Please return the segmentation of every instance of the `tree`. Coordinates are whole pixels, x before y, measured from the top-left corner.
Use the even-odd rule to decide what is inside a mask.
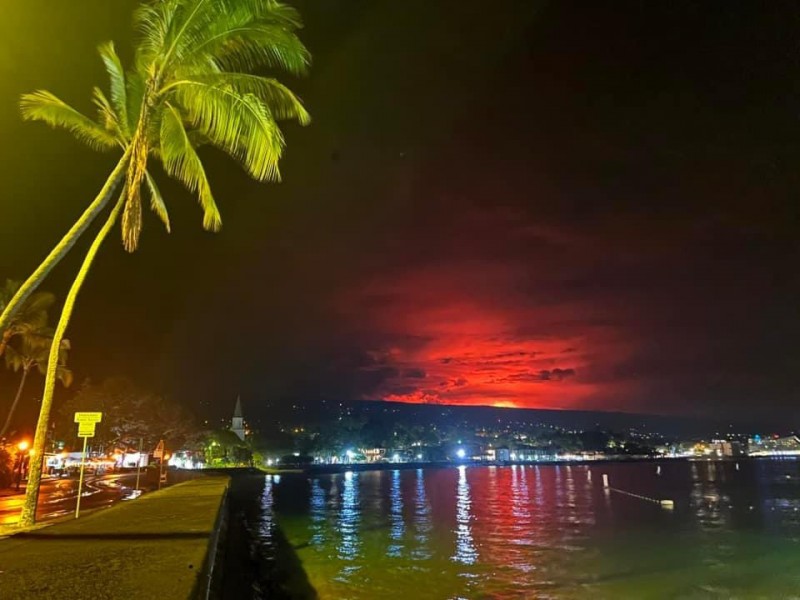
[[[16,336],[45,327],[48,319],[48,310],[54,302],[54,295],[48,292],[36,292],[26,298],[17,312],[13,314],[4,327],[0,327],[0,356],[2,356],[9,343]],[[20,282],[8,279],[0,290],[0,312],[4,312],[10,302],[20,288]]]
[[[34,367],[42,374],[46,374],[46,367],[52,341],[52,330],[46,326],[38,329],[28,329],[17,335],[15,340],[6,347],[5,354],[6,366],[16,372],[21,371],[20,383],[0,434],[0,440],[6,435],[21,397],[29,373]],[[66,339],[62,339],[60,344],[59,361],[57,368],[57,377],[65,387],[70,387],[73,378],[71,370],[66,367],[67,354],[70,348],[70,342]]]
[[[302,24],[297,11],[274,0],[151,0],[137,10],[135,20],[140,34],[132,69],[125,72],[111,42],[101,45],[100,53],[111,80],[110,99],[96,87],[93,97],[100,114],[99,123],[84,116],[49,92],[40,91],[22,96],[23,117],[66,128],[96,148],[123,148],[123,155],[98,197],[24,285],[0,317],[0,330],[15,308],[34,288],[108,203],[118,184],[124,180],[122,193],[90,247],[68,293],[53,340],[56,347],[66,331],[78,293],[103,242],[122,212],[122,237],[126,250],[136,250],[141,230],[141,186],[148,188],[151,207],[170,230],[166,205],[148,167],[149,159],[159,159],[167,174],[181,181],[198,198],[203,211],[203,227],[214,232],[221,227],[221,219],[196,147],[210,143],[240,161],[251,176],[260,181],[279,179],[278,164],[285,142],[277,121],[293,119],[305,125],[310,119],[298,98],[276,79],[253,74],[258,68],[272,68],[295,74],[305,73],[309,63],[309,54],[295,33]],[[32,461],[21,524],[34,524],[44,446],[56,381],[57,351],[51,350],[33,451],[38,460]]]
[[[141,188],[144,183],[150,195],[150,205],[169,230],[167,208],[148,165],[148,158],[160,159],[167,173],[196,193],[204,212],[203,227],[215,231],[221,227],[221,219],[196,148],[205,144],[216,146],[242,162],[246,170],[259,181],[279,180],[278,164],[285,142],[278,121],[292,119],[304,125],[311,120],[298,98],[276,79],[252,73],[266,67],[298,75],[306,73],[311,57],[295,33],[303,25],[297,11],[274,0],[149,0],[136,11],[135,22],[140,35],[133,67],[126,73],[111,41],[98,47],[110,79],[110,100],[100,88],[93,89],[93,101],[99,111],[96,121],[84,115],[53,94],[42,90],[22,96],[22,116],[68,130],[81,141],[98,150],[122,149],[122,155],[97,196],[0,313],[0,331],[5,330],[12,317],[104,209],[124,180],[125,208],[122,225],[124,246],[131,251],[137,247],[141,225]]]
[[[136,449],[141,438],[146,448],[153,448],[162,438],[169,448],[177,448],[200,434],[191,416],[179,405],[161,396],[142,389],[126,378],[106,378],[99,385],[85,380],[77,393],[60,407],[56,421],[56,432],[60,439],[68,440],[75,437],[76,428],[73,419],[74,413],[81,411],[98,411],[103,413],[103,419],[97,426],[93,443],[104,447]]]

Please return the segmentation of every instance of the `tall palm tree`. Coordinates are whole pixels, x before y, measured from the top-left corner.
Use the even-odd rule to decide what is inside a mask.
[[[98,48],[110,78],[110,100],[98,87],[93,90],[93,100],[98,110],[98,120],[90,119],[48,91],[40,91],[22,96],[23,117],[70,130],[78,139],[99,150],[123,149],[123,153],[98,195],[0,313],[0,331],[6,330],[7,322],[104,209],[124,179],[127,198],[123,221],[123,239],[127,250],[135,250],[141,228],[141,188],[143,181],[150,192],[151,206],[169,229],[169,220],[162,196],[147,166],[148,157],[160,159],[169,174],[183,182],[199,198],[204,211],[203,224],[206,229],[218,230],[222,223],[195,147],[211,143],[240,160],[250,174],[259,180],[279,179],[278,163],[285,141],[276,122],[293,118],[306,125],[311,119],[296,96],[276,79],[252,73],[268,67],[297,75],[306,73],[311,58],[295,32],[302,24],[298,12],[274,0],[149,0],[136,11],[135,21],[140,37],[133,68],[126,73],[112,43],[105,43]]]
[[[81,139],[100,148],[121,148],[123,155],[100,194],[47,259],[22,287],[32,289],[73,242],[105,206],[121,181],[122,194],[93,241],[66,298],[50,353],[42,402],[33,450],[38,460],[32,461],[21,524],[34,523],[45,440],[57,374],[58,346],[66,330],[76,298],[102,242],[122,213],[122,240],[128,252],[137,248],[142,225],[141,186],[148,188],[151,207],[169,230],[168,210],[149,168],[150,159],[160,161],[166,173],[182,182],[198,199],[203,211],[203,227],[216,232],[222,222],[196,147],[205,144],[213,145],[239,160],[249,174],[259,181],[279,180],[278,165],[285,143],[278,121],[291,119],[307,125],[310,117],[297,97],[276,79],[256,73],[263,69],[275,69],[298,75],[306,73],[311,57],[295,33],[302,25],[297,11],[274,0],[150,0],[137,9],[135,20],[139,33],[133,68],[125,72],[111,42],[100,46],[100,53],[111,79],[110,100],[100,89],[93,90],[100,117],[97,122],[85,117],[48,92],[40,91],[22,97],[23,117],[69,129]]]
[[[48,292],[37,292],[32,294],[21,304],[21,308],[14,314],[4,329],[0,328],[0,356],[3,355],[10,341],[16,336],[23,335],[37,330],[46,325],[48,317],[47,312],[54,302],[54,295]],[[0,310],[2,312],[20,288],[20,282],[8,279],[0,290]]]
[[[8,345],[5,354],[6,366],[16,372],[22,371],[16,394],[0,433],[0,440],[5,436],[11,424],[25,385],[29,372],[35,367],[43,376],[46,372],[47,363],[52,340],[52,329],[45,327],[33,330],[29,330],[17,337],[14,343]],[[73,378],[71,370],[66,367],[67,354],[70,348],[70,340],[62,339],[60,345],[59,360],[57,368],[57,377],[65,387],[70,387]]]

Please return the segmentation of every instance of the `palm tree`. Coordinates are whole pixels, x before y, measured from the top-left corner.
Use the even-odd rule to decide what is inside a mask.
[[[48,92],[40,91],[22,97],[23,117],[69,129],[81,139],[99,148],[122,148],[123,155],[100,194],[57,247],[20,290],[29,293],[66,250],[104,208],[120,182],[124,181],[120,197],[93,241],[66,298],[50,353],[41,408],[33,450],[38,460],[32,461],[21,522],[24,526],[34,522],[45,440],[57,374],[58,346],[66,330],[76,298],[102,242],[122,213],[122,237],[125,248],[131,252],[137,247],[142,225],[141,186],[148,188],[151,207],[169,230],[167,207],[148,167],[151,159],[160,161],[166,173],[182,182],[198,199],[203,211],[203,227],[216,232],[222,222],[196,147],[205,144],[213,145],[239,160],[249,174],[259,181],[279,180],[278,165],[285,143],[278,121],[292,119],[306,125],[310,118],[297,97],[276,79],[252,73],[268,67],[297,75],[305,73],[311,57],[295,33],[302,23],[297,11],[274,0],[150,0],[137,10],[135,20],[140,34],[133,67],[125,73],[111,43],[103,44],[99,50],[111,80],[110,101],[100,89],[93,90],[100,117],[98,122],[85,117]]]
[[[33,332],[46,325],[48,317],[47,312],[54,302],[54,296],[48,292],[37,292],[27,297],[22,304],[20,310],[13,315],[4,329],[0,329],[0,356],[3,355],[10,341],[16,336],[23,335]],[[2,312],[20,288],[20,282],[8,279],[0,290],[0,310]]]
[[[16,372],[22,371],[20,382],[14,399],[0,434],[0,440],[4,437],[8,430],[21,397],[29,373],[35,366],[42,375],[46,374],[46,367],[52,340],[52,329],[45,327],[34,330],[30,330],[18,336],[16,342],[7,346],[5,357],[6,366]],[[70,348],[70,340],[62,339],[57,370],[57,377],[65,387],[70,387],[73,378],[71,370],[66,367],[67,353]]]
[[[98,195],[0,313],[0,331],[6,329],[8,321],[70,249],[109,202],[123,179],[127,198],[123,220],[123,239],[127,250],[135,250],[141,229],[141,189],[143,181],[150,194],[151,207],[170,229],[164,200],[147,166],[148,157],[160,159],[167,172],[197,194],[204,211],[203,224],[206,229],[217,231],[222,222],[195,147],[209,143],[238,158],[253,177],[262,181],[279,179],[278,163],[285,141],[276,122],[292,118],[305,125],[311,120],[297,97],[276,79],[251,73],[264,68],[272,68],[298,75],[306,73],[311,58],[295,32],[302,24],[298,12],[274,0],[149,0],[137,10],[135,20],[140,36],[133,68],[126,73],[111,41],[98,48],[110,78],[110,100],[100,88],[93,89],[93,100],[98,110],[98,120],[90,119],[48,91],[40,91],[22,96],[23,117],[70,130],[78,139],[98,150],[123,149],[122,155]]]

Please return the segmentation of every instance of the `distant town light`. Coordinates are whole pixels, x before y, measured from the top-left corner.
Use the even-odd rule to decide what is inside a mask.
[[[395,453],[392,457],[393,462],[399,462],[400,458],[399,454]]]
[[[463,448],[459,448],[456,453],[458,457],[458,458],[463,459],[466,455],[466,453],[464,449]]]
[[[417,454],[416,457],[419,461],[420,460],[423,458],[423,455],[421,454]]]

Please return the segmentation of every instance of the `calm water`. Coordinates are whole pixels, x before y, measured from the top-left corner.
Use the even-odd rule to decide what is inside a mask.
[[[677,461],[661,462],[661,475],[656,475],[656,463],[558,466],[465,467],[349,473],[313,477],[267,477],[262,497],[261,541],[268,547],[276,526],[288,537],[321,599],[387,599],[638,598],[800,598],[800,469],[797,461],[755,460],[739,463]],[[675,500],[675,510],[668,511],[653,503],[602,489],[602,473],[608,473],[612,486],[642,495]]]

